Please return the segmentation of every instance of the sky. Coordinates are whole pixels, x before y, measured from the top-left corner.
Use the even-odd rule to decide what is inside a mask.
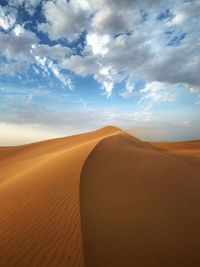
[[[0,0],[0,145],[15,145],[84,132],[108,125],[113,125],[129,130],[138,137],[144,140],[175,140],[200,139],[200,0],[84,0]]]

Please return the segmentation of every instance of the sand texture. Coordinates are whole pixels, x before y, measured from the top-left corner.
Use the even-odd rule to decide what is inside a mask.
[[[133,266],[140,267],[177,267],[190,266],[195,267],[200,266],[200,173],[199,169],[177,158],[159,150],[155,149],[148,144],[140,141],[124,133],[103,139],[90,154],[84,165],[81,177],[80,195],[83,243],[86,267],[129,267]],[[199,151],[199,142],[197,147]]]
[[[106,128],[99,131],[81,135],[53,140],[17,147],[0,149],[0,254],[0,266],[2,267],[55,266],[75,267],[84,266],[84,262],[80,226],[79,189],[79,179],[82,166],[87,156],[99,140],[118,131],[114,128]]]
[[[89,133],[68,137],[55,139],[22,146],[10,147],[0,147],[0,267],[103,267],[200,267],[200,141],[195,141],[171,143],[164,142],[152,143],[143,142],[114,127],[109,126]]]

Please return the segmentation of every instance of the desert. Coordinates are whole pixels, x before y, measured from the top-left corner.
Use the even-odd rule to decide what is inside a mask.
[[[176,142],[159,142],[151,143],[142,141],[113,126],[108,126],[101,129],[88,133],[34,143],[20,146],[0,148],[0,172],[1,176],[0,195],[0,237],[0,265],[5,267],[24,266],[87,266],[91,267],[124,266],[197,266],[200,262],[199,250],[200,230],[199,232],[200,217],[198,210],[200,198],[200,141]]]

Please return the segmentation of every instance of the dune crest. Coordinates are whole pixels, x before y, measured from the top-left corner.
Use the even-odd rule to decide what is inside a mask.
[[[170,143],[147,143],[127,134],[117,127],[108,126],[99,130],[83,134],[14,147],[0,147],[0,267],[36,267],[125,267],[135,266],[140,267],[184,267],[200,265],[200,233],[199,229],[200,221],[199,209],[200,197],[200,142]]]
[[[119,129],[112,127],[106,127],[99,130],[85,134],[52,140],[16,147],[0,148],[0,257],[0,266],[5,267],[11,267],[18,266],[22,267],[33,266],[58,266],[79,267],[84,266],[84,259],[82,247],[80,220],[79,195],[79,179],[82,166],[89,153],[100,140],[119,131]]]
[[[108,137],[100,141],[85,161],[81,175],[80,200],[83,243],[86,267],[128,267],[132,266],[143,267],[177,267],[200,266],[200,232],[199,228],[200,222],[199,206],[200,200],[200,171],[193,166],[171,155],[156,149],[150,145],[122,132],[114,136]]]

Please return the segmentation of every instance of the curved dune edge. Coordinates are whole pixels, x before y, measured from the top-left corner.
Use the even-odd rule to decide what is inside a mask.
[[[200,204],[200,171],[192,162],[182,159],[171,154],[162,152],[158,144],[147,144],[122,132],[116,135],[105,138],[98,143],[89,155],[83,166],[80,179],[80,200],[81,222],[84,254],[86,267],[128,267],[132,266],[145,267],[177,267],[200,266],[200,215],[199,210]]]
[[[106,127],[99,130],[85,134],[51,140],[23,146],[7,148],[0,148],[0,266],[11,267],[17,266],[24,267],[30,266],[75,267],[79,267],[84,266],[84,258],[82,246],[80,219],[79,194],[79,180],[82,167],[86,158],[99,141],[108,136],[115,134],[121,130],[114,127]]]

